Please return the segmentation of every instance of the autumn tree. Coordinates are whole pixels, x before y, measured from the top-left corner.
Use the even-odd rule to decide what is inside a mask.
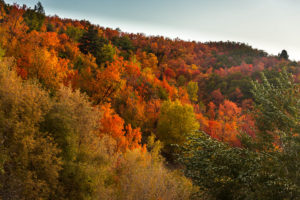
[[[118,95],[114,98],[113,105],[116,110],[123,119],[125,120],[126,124],[131,124],[133,128],[143,127],[143,126],[147,120],[145,116],[145,106],[146,102],[144,100],[139,94],[137,91],[132,91],[134,90],[130,87],[125,87],[127,88],[121,91],[120,91]]]
[[[191,181],[187,179],[178,171],[171,171],[164,166],[160,153],[161,145],[159,141],[155,141],[154,136],[151,136],[148,141],[147,145],[151,150],[148,152],[144,152],[137,149],[133,151],[128,151],[120,158],[118,167],[115,169],[119,177],[117,184],[117,191],[112,195],[113,199],[118,199],[122,200],[131,199],[154,199],[177,200],[188,200],[196,190],[191,183]]]
[[[224,103],[219,105],[218,114],[218,119],[221,125],[221,132],[216,136],[222,141],[227,142],[233,145],[239,145],[239,139],[238,141],[239,132],[242,131],[242,126],[244,122],[244,116],[243,116],[241,108],[240,108],[234,103],[227,100],[225,100]]]
[[[92,98],[96,104],[110,102],[112,98],[116,96],[116,95],[124,85],[124,81],[122,78],[122,74],[124,70],[124,63],[123,59],[119,58],[117,58],[105,68],[96,71],[96,76],[95,78],[91,77],[91,82],[89,85],[88,84],[86,89],[88,93]]]
[[[130,124],[126,126],[123,119],[117,114],[114,111],[110,106],[110,104],[106,104],[106,105],[101,106],[101,110],[103,114],[103,115],[100,121],[101,125],[100,131],[100,135],[98,136],[103,137],[104,135],[108,135],[111,137],[116,140],[116,151],[120,151],[124,152],[129,149],[134,149],[138,148],[140,149],[142,148],[141,143],[141,132],[137,129],[132,129],[131,125]]]
[[[26,69],[29,77],[33,78],[37,78],[45,87],[52,89],[56,89],[60,86],[58,85],[64,82],[62,81],[66,78],[68,69],[68,61],[57,57],[57,56],[54,51],[48,51],[47,49],[43,48],[39,49],[33,50],[30,60],[32,61]]]
[[[4,6],[6,6],[5,1],[4,0],[0,0],[1,10],[3,13],[4,11]]]
[[[60,154],[63,163],[60,175],[59,189],[55,192],[54,198],[77,199],[95,198],[99,185],[99,171],[101,168],[101,163],[102,155],[99,151],[99,140],[97,136],[97,133],[99,129],[100,112],[93,107],[86,96],[80,93],[78,90],[74,92],[69,88],[62,87],[58,92],[54,100],[53,105],[45,117],[45,120],[42,124],[42,130],[49,132],[57,143],[59,148],[62,150]]]
[[[13,6],[8,8],[9,12],[9,15],[5,15],[3,19],[3,23],[1,23],[0,30],[0,40],[1,44],[6,50],[7,56],[14,56],[18,47],[17,46],[22,38],[25,36],[28,29],[27,25],[24,22],[22,15],[23,15],[24,11],[20,11],[19,7],[15,5]]]
[[[239,138],[241,132],[245,133],[249,136],[253,137],[253,133],[250,128],[255,128],[253,124],[253,120],[251,120],[251,116],[246,114],[242,112],[242,108],[238,107],[235,103],[228,100],[224,100],[224,102],[217,107],[213,102],[209,102],[207,114],[208,118],[204,120],[207,121],[203,125],[202,130],[212,137],[221,141],[229,144],[235,146],[240,146],[241,144]]]
[[[159,72],[158,65],[157,67],[158,62],[157,57],[152,53],[147,54],[146,52],[137,52],[137,58],[140,62],[142,67],[144,68],[148,68],[152,70],[152,72],[156,73]]]
[[[48,199],[54,195],[55,191],[58,187],[59,177],[59,172],[62,167],[62,163],[59,157],[60,152],[53,137],[46,132],[40,129],[39,125],[45,120],[45,115],[51,107],[51,103],[48,95],[45,91],[41,90],[39,85],[28,81],[24,83],[10,68],[14,68],[8,59],[4,59],[0,64],[0,109],[1,157],[1,169],[0,176],[1,184],[0,193],[1,199]]]
[[[220,88],[218,89],[213,91],[211,94],[212,99],[214,103],[218,105],[224,101],[224,97],[221,92],[220,89]]]

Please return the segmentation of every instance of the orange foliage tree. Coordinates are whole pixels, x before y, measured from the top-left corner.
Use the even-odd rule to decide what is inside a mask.
[[[114,138],[117,142],[117,149],[120,151],[126,151],[127,149],[131,149],[142,148],[141,142],[142,136],[139,128],[135,129],[132,129],[131,125],[129,124],[125,126],[124,120],[117,114],[114,111],[111,107],[110,104],[106,104],[100,107],[103,114],[101,121],[100,119],[101,126],[100,131],[100,135],[106,134],[109,135]]]
[[[247,115],[242,113],[242,109],[235,104],[236,103],[226,100],[221,104],[219,106],[217,110],[214,103],[210,102],[208,106],[209,108],[207,114],[209,118],[205,118],[202,114],[198,115],[198,119],[203,128],[204,131],[212,137],[224,142],[228,143],[234,146],[239,146],[241,145],[240,141],[238,137],[241,132],[246,132],[249,136],[254,136],[251,126],[253,121],[251,117]]]

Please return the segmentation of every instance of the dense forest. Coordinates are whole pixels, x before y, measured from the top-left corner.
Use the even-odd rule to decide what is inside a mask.
[[[246,44],[235,42],[210,42],[204,43],[140,34],[133,34],[99,26],[84,20],[61,19],[57,16],[47,16],[40,2],[33,8],[17,5],[9,5],[0,0],[0,199],[7,200],[53,200],[81,200],[85,199],[124,200],[169,200],[208,199],[224,200],[285,199],[300,199],[300,95],[299,91],[300,62],[290,61],[285,49],[277,55],[270,55]]]

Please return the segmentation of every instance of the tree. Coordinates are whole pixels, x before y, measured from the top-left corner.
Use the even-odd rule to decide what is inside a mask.
[[[119,37],[116,36],[112,38],[112,43],[122,51],[120,54],[124,59],[128,60],[130,56],[130,55],[135,49],[135,48],[132,43],[132,42],[128,36],[125,36]]]
[[[30,9],[27,9],[23,16],[24,20],[29,28],[29,31],[35,30],[39,32],[44,22],[45,18],[45,12],[43,7],[41,3],[39,2],[35,5],[34,9],[28,8]]]
[[[119,163],[115,170],[116,170],[118,177],[116,190],[112,196],[116,198],[109,197],[111,199],[125,200],[130,199],[153,199],[176,200],[189,200],[196,188],[193,187],[190,180],[185,178],[179,171],[171,171],[164,166],[160,154],[161,145],[159,141],[155,141],[155,137],[151,136],[148,141],[147,145],[151,151],[145,152],[136,149],[132,151],[128,151],[121,156],[119,160]]]
[[[279,54],[279,58],[283,59],[288,60],[289,56],[286,50],[281,50],[283,51]]]
[[[0,169],[0,195],[1,199],[49,199],[57,188],[58,184],[59,173],[62,164],[59,155],[60,151],[55,142],[53,137],[46,132],[41,130],[39,126],[45,119],[45,114],[49,111],[51,104],[48,94],[45,91],[41,90],[39,85],[28,81],[24,82],[17,76],[15,72],[9,69],[13,67],[9,60],[5,59],[0,64],[0,140],[1,144]]]
[[[114,102],[113,107],[114,107],[116,111],[124,120],[126,124],[131,124],[132,127],[135,128],[141,127],[142,128],[145,123],[146,123],[147,119],[145,116],[145,105],[146,103],[142,97],[141,97],[137,91],[132,91],[134,90],[130,87],[126,87],[126,89],[121,90],[118,95],[114,98]]]
[[[35,6],[34,9],[37,13],[44,14],[45,16],[45,12],[43,7],[41,3],[42,2],[38,2]]]
[[[0,0],[0,2],[1,8],[5,6],[6,6],[5,1],[4,0]]]
[[[141,132],[137,129],[132,129],[130,124],[126,126],[125,127],[124,121],[119,115],[115,113],[113,109],[110,108],[110,104],[106,104],[106,105],[101,106],[101,110],[103,114],[103,115],[100,121],[101,123],[100,134],[101,138],[104,135],[108,135],[116,140],[117,146],[116,144],[117,149],[115,150],[125,152],[129,149],[142,148],[141,144]]]
[[[74,41],[76,42],[79,41],[79,40],[82,36],[84,34],[84,30],[73,26],[68,26],[66,30],[66,33],[69,37],[70,38]],[[50,25],[52,24],[50,23],[49,23]]]
[[[212,99],[214,103],[218,105],[222,103],[224,101],[224,97],[221,92],[220,89],[220,88],[218,89],[213,91],[211,94]]]
[[[101,116],[100,112],[93,107],[86,96],[82,94],[77,90],[73,92],[71,88],[61,87],[57,92],[56,96],[53,100],[53,105],[47,114],[43,123],[41,124],[42,130],[51,134],[61,150],[60,156],[62,159],[62,169],[59,174],[59,187],[55,192],[53,199],[63,198],[66,199],[95,199],[100,188],[101,180],[101,171],[103,155],[101,152],[100,141],[98,137],[99,123]]]
[[[235,103],[228,100],[224,100],[223,104],[219,104],[218,109],[213,102],[210,102],[208,106],[208,112],[207,110],[208,119],[201,118],[203,124],[202,129],[204,131],[213,138],[217,139],[223,142],[225,142],[233,146],[242,146],[239,139],[241,131],[250,136],[254,137],[252,129],[251,125],[253,125],[253,120],[251,120],[251,116],[243,113],[241,108],[236,105]]]
[[[186,83],[186,79],[184,75],[180,75],[177,79],[177,85],[180,87],[184,86]]]
[[[107,54],[106,53],[102,53],[103,50],[107,51],[107,46],[103,49],[101,48],[105,47],[103,46],[108,44],[108,40],[98,34],[98,30],[92,26],[89,26],[88,31],[83,34],[79,41],[79,48],[82,53],[87,54],[89,53],[93,55],[96,59],[97,64],[100,65],[110,60],[106,60],[105,58],[107,58]]]
[[[242,132],[241,128],[244,122],[244,117],[242,114],[242,110],[234,103],[230,101],[226,100],[225,99],[224,103],[219,105],[218,116],[218,120],[220,123],[222,128],[221,129],[217,136],[221,141],[227,142],[233,145],[238,146],[239,144],[238,135],[239,137],[239,132]]]
[[[165,150],[169,151],[173,149],[169,148],[171,144],[183,144],[187,136],[191,134],[195,131],[199,129],[199,124],[196,119],[194,111],[192,106],[186,104],[182,105],[178,100],[173,102],[169,101],[166,101],[162,104],[158,121],[157,130],[157,135],[159,139],[163,142],[166,147]]]
[[[152,69],[150,70],[154,73],[159,73],[159,70],[157,65],[158,63],[157,57],[153,54],[151,53],[147,54],[146,52],[137,52],[136,55],[137,53],[137,58],[140,62],[143,69],[147,68]]]
[[[192,82],[192,81],[188,83],[187,87],[187,91],[189,95],[190,101],[193,102],[197,102],[198,100],[198,83],[196,82]]]
[[[94,55],[103,45],[99,39],[98,32],[98,30],[91,26],[87,29],[89,30],[83,34],[79,41],[80,42],[79,47],[81,52],[85,54],[86,54],[90,53]],[[104,42],[103,40],[102,42]]]
[[[94,79],[94,75],[92,75],[90,84],[87,85],[87,88],[83,88],[91,96],[95,103],[96,104],[111,102],[111,99],[116,96],[116,95],[124,85],[124,81],[121,76],[122,76],[124,70],[124,66],[126,63],[121,58],[117,58],[105,68],[96,71],[96,76]]]
[[[110,64],[113,60],[116,54],[116,49],[110,44],[104,44],[100,50],[101,51],[97,52],[96,57],[97,60],[95,60],[99,63],[104,63],[109,62]]]
[[[31,52],[29,60],[32,62],[24,69],[28,72],[28,76],[31,78],[35,78],[39,80],[46,88],[54,89],[58,89],[60,84],[61,84],[66,77],[67,75],[68,68],[68,64],[66,60],[64,59],[58,58],[54,51],[49,51],[45,48],[37,48]]]
[[[1,44],[0,47],[0,62],[5,54],[5,50],[1,48]]]
[[[181,150],[179,156],[179,162],[185,166],[184,170],[187,177],[192,179],[194,184],[200,187],[197,197],[201,199],[231,200],[246,199],[264,199],[268,200],[277,199],[290,199],[290,193],[296,189],[293,184],[279,173],[280,171],[281,163],[278,158],[266,152],[258,152],[243,148],[235,148],[214,139],[204,133],[200,132],[188,138],[187,142],[183,145],[179,146]]]
[[[9,8],[9,15],[6,15],[4,19],[4,23],[1,23],[0,30],[0,40],[2,47],[6,49],[6,55],[9,56],[15,56],[18,47],[17,47],[21,40],[26,34],[28,30],[28,28],[24,22],[23,17],[22,17],[24,12],[19,10],[18,6],[13,6]]]
[[[300,108],[298,88],[299,86],[294,81],[291,74],[289,74],[285,71],[281,72],[283,73],[279,73],[277,77],[267,78],[263,72],[261,75],[262,83],[252,82],[253,88],[252,92],[254,97],[254,101],[256,106],[256,124],[259,130],[258,136],[260,141],[265,143],[265,148],[273,149],[273,145],[275,141],[279,136],[278,144],[283,148],[291,146],[289,145],[285,146],[283,142],[287,142],[283,138],[287,137],[294,138],[293,135],[299,131],[299,127],[298,120]]]
[[[255,115],[256,121],[256,125],[259,131],[256,134],[258,138],[257,141],[256,148],[260,150],[265,150],[276,153],[279,158],[281,163],[282,175],[284,177],[291,181],[297,189],[290,194],[290,198],[292,199],[299,196],[300,178],[300,173],[299,168],[300,164],[300,160],[299,156],[300,152],[300,124],[299,126],[300,107],[299,84],[295,83],[292,75],[283,70],[278,77],[273,78],[272,82],[262,73],[262,83],[252,82],[253,86],[253,90],[252,91],[257,109]]]

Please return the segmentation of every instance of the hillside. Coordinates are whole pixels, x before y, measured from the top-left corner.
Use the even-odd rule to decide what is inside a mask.
[[[62,19],[57,16],[47,16],[40,2],[33,8],[9,5],[0,0],[0,139],[1,145],[0,170],[1,188],[0,195],[2,199],[192,199],[300,199],[299,157],[299,97],[300,63],[289,61],[286,50],[275,56],[245,44],[236,42],[209,42],[205,43],[138,34],[133,34],[102,27],[83,20]]]

